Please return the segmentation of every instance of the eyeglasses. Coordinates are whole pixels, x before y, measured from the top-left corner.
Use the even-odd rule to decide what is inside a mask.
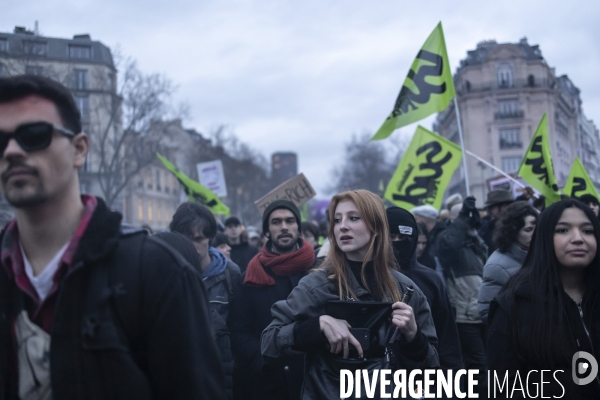
[[[53,132],[56,131],[68,137],[73,137],[77,135],[69,130],[64,128],[58,127],[52,124],[45,122],[35,122],[20,125],[12,133],[0,131],[0,156],[2,158],[10,140],[10,139],[14,139],[24,151],[29,152],[37,151],[45,149],[51,144]]]

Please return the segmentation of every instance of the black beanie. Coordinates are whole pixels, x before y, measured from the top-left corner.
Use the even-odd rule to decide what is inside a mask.
[[[287,209],[293,213],[295,218],[298,225],[298,231],[301,232],[301,222],[300,213],[298,207],[292,202],[288,200],[283,199],[279,199],[269,203],[263,214],[263,233],[266,234],[269,230],[269,220],[270,214],[274,211],[278,209]]]
[[[413,244],[411,254],[415,251],[417,243],[418,233],[418,229],[416,221],[412,213],[402,208],[396,206],[392,206],[386,209],[386,213],[390,234],[400,234],[410,236],[413,240]]]

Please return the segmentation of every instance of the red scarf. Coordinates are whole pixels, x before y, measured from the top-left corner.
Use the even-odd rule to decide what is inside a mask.
[[[300,238],[299,243],[301,247],[298,250],[288,254],[281,255],[275,254],[267,250],[265,245],[260,253],[254,256],[252,260],[249,262],[244,281],[244,285],[258,287],[274,285],[275,281],[270,275],[266,273],[265,268],[270,268],[276,276],[287,276],[310,269],[315,261],[315,257],[314,250]]]

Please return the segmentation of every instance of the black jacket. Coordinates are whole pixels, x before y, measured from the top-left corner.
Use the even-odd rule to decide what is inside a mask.
[[[439,248],[441,240],[447,227],[447,225],[443,222],[437,222],[433,229],[429,232],[428,237],[428,246],[429,254],[433,257],[438,257]]]
[[[496,220],[491,218],[489,215],[480,220],[482,224],[478,231],[479,236],[483,239],[486,244],[488,248],[488,256],[490,256],[497,248],[493,240],[493,236],[495,228]]]
[[[120,228],[121,215],[108,210],[103,201],[98,198],[98,205],[80,242],[70,270],[61,280],[51,333],[50,363],[53,399],[225,399],[224,380],[209,318],[207,295],[198,273],[177,254],[160,241],[151,238],[141,231],[126,232]],[[19,311],[23,294],[8,277],[4,267],[0,265],[0,399],[16,399],[14,383],[6,381],[11,333],[10,322]]]
[[[529,340],[528,334],[531,324],[540,316],[533,313],[529,286],[525,282],[517,290],[515,300],[516,315],[511,318],[511,307],[508,292],[502,292],[490,303],[487,348],[487,366],[490,371],[495,370],[498,375],[503,375],[508,371],[508,387],[512,387],[518,370],[525,387],[528,371],[538,370],[530,379],[530,396],[534,397],[536,388],[531,385],[541,383],[539,370],[564,370],[553,377],[553,373],[544,373],[544,396],[548,398],[557,397],[571,400],[596,399],[600,398],[600,377],[586,385],[576,385],[572,378],[572,358],[561,360],[557,366],[544,365],[518,357],[518,353],[525,349]],[[563,332],[555,336],[557,342],[553,344],[553,348],[565,350],[566,354],[573,355],[579,351],[585,351],[593,355],[596,359],[600,361],[600,320],[597,315],[592,315],[590,297],[587,292],[582,303],[582,311],[586,326],[584,327],[577,305],[564,293],[565,313],[563,326],[552,327],[553,332]],[[517,391],[512,398],[521,398],[522,393]],[[516,339],[513,334],[514,326],[518,327]],[[566,342],[560,339],[565,337],[571,338]],[[506,398],[498,394],[497,398]]]
[[[246,242],[245,242],[234,245],[230,245],[231,249],[230,257],[233,262],[239,267],[241,272],[245,272],[249,263],[255,255],[259,253],[260,250]]]

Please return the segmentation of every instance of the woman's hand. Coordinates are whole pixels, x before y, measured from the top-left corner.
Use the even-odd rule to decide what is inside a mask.
[[[363,356],[363,351],[359,342],[349,331],[350,326],[347,321],[334,318],[327,315],[321,315],[319,318],[321,332],[326,336],[331,348],[331,353],[337,354],[343,351],[343,358],[348,358],[349,352],[349,343],[355,346],[361,359]]]
[[[418,330],[418,327],[415,320],[413,311],[412,307],[407,304],[401,302],[397,302],[392,305],[393,312],[392,313],[392,322],[399,330],[404,336],[406,342],[411,342],[415,337]]]

